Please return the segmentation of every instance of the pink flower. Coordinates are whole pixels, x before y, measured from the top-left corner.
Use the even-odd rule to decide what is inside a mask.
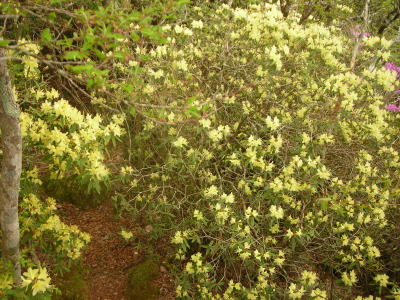
[[[395,112],[400,110],[400,107],[395,105],[396,104],[389,104],[384,108],[389,111]]]
[[[354,27],[356,28],[351,28],[350,30],[350,34],[354,36],[354,37],[358,37],[361,33],[362,32],[356,31],[356,29],[360,29],[360,27],[362,26],[358,25],[356,26]],[[361,37],[362,38],[372,35],[370,33],[364,32]]]
[[[394,62],[386,62],[385,66],[386,68],[387,69],[393,72],[397,72],[399,77],[400,73],[400,67],[396,66]]]

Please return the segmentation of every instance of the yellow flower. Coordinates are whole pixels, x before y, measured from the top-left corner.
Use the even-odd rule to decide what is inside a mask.
[[[392,294],[395,300],[400,300],[400,288],[396,288],[392,290]]]
[[[285,260],[285,258],[283,258],[277,257],[279,258],[275,258],[274,261],[277,265],[281,266]]]
[[[27,287],[32,283],[33,283],[32,288],[32,294],[34,297],[37,293],[41,293],[44,292],[51,287],[50,282],[50,278],[48,275],[47,270],[46,268],[32,269],[30,266],[27,271],[23,273],[22,280],[22,285],[23,287]]]
[[[53,88],[52,87],[51,91],[48,91],[45,93],[47,98],[50,99],[55,99],[59,97],[59,95],[58,91]]]
[[[179,231],[178,230],[175,234],[174,238],[172,239],[172,243],[179,244],[183,243],[185,235],[184,232]]]
[[[314,272],[308,271],[306,270],[302,272],[302,280],[306,282],[307,284],[312,285],[316,283],[317,278],[317,274]]]
[[[279,119],[275,116],[273,120],[271,116],[267,116],[267,118],[265,120],[266,126],[273,131],[279,128],[280,124],[280,123]]]
[[[282,219],[284,214],[284,212],[282,208],[280,207],[275,206],[277,205],[272,205],[270,208],[270,212],[272,217],[274,217],[278,219]]]
[[[323,300],[327,299],[327,295],[326,291],[322,290],[321,291],[318,287],[317,289],[313,290],[310,295],[312,296],[314,300]]]
[[[342,275],[342,280],[344,284],[348,286],[352,286],[353,284],[357,282],[357,278],[354,270],[353,270],[349,272],[351,273],[344,272]]]
[[[235,200],[234,197],[233,193],[231,193],[228,195],[227,195],[224,193],[221,197],[221,199],[225,201],[227,203],[234,203]]]
[[[12,276],[7,274],[3,274],[0,278],[0,290],[11,289],[13,284],[13,280]]]
[[[193,274],[194,272],[193,264],[192,262],[188,262],[186,265],[185,269],[188,274]]]
[[[198,122],[205,128],[210,128],[211,126],[211,120],[209,119],[202,119]]]
[[[380,287],[386,287],[389,282],[389,280],[388,282],[389,276],[385,274],[379,274],[374,277],[375,282],[377,282],[378,283]]]
[[[51,278],[48,276],[47,269],[45,268],[39,268],[39,275],[38,273],[36,284],[35,282],[32,288],[33,288],[33,296],[34,296],[39,292],[45,292],[50,287],[50,282]]]
[[[292,299],[301,299],[305,292],[304,288],[302,286],[299,288],[297,288],[296,284],[292,283],[289,288],[289,298]]]
[[[211,186],[207,189],[206,190],[204,193],[205,196],[208,197],[216,196],[218,194],[218,190],[216,186],[213,185]]]
[[[180,136],[173,144],[174,146],[178,148],[182,148],[183,146],[188,144],[187,140],[184,137]]]
[[[121,230],[121,233],[120,233],[123,238],[127,241],[133,237],[133,233],[129,231]]]
[[[203,213],[196,209],[193,214],[194,214],[194,218],[195,218],[199,221],[203,219]]]
[[[201,20],[194,20],[192,23],[192,28],[195,28],[202,29],[204,24],[203,23]]]

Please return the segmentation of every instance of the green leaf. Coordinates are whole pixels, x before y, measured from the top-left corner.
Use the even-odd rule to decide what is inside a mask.
[[[88,192],[89,194],[92,189],[93,187],[93,183],[91,180],[88,185],[87,193]]]
[[[158,37],[158,33],[152,28],[142,28],[144,29],[140,29],[140,32],[145,36],[151,38],[156,38]]]
[[[74,60],[78,57],[79,53],[79,51],[69,51],[64,54],[64,58],[70,60]]]
[[[179,8],[180,8],[184,5],[186,4],[190,4],[192,2],[189,0],[177,0],[179,1],[175,1],[174,5]]]
[[[194,107],[190,107],[188,110],[189,113],[195,117],[198,118],[202,117],[201,116],[199,112],[198,113],[198,108],[193,106]]]
[[[162,37],[163,38],[160,38],[156,41],[161,44],[166,44],[167,43],[167,39]]]
[[[50,12],[48,15],[48,20],[53,22],[54,21],[56,17],[56,13],[54,12]]]
[[[133,42],[136,42],[140,40],[140,37],[137,33],[133,32],[131,34],[131,38]]]
[[[32,233],[29,233],[23,237],[20,242],[20,245],[22,245],[26,243],[32,236]]]
[[[134,91],[134,86],[131,84],[125,84],[127,85],[122,85],[122,87],[124,90],[125,91],[130,94],[131,93]]]
[[[121,60],[124,61],[125,57],[125,54],[123,53],[118,52],[114,52],[113,55],[113,57]]]
[[[90,71],[94,69],[94,66],[91,64],[85,64],[87,65],[70,66],[69,65],[69,69],[75,73],[82,73],[84,71]]]
[[[111,33],[107,35],[111,38],[118,39],[124,39],[125,36],[121,34],[117,33]]]
[[[81,184],[84,184],[89,181],[91,176],[90,173],[88,173],[84,175],[80,181]],[[89,184],[90,186],[90,181]]]
[[[93,182],[93,186],[97,193],[100,194],[101,192],[101,188],[98,180],[94,180]]]
[[[188,105],[197,100],[198,99],[194,96],[190,97],[187,99],[187,105]]]
[[[0,40],[0,47],[8,46],[7,45],[11,42],[8,40]]]
[[[46,43],[50,42],[54,39],[53,38],[52,34],[49,28],[45,28],[41,34],[41,40]]]
[[[327,210],[329,201],[332,199],[329,198],[321,198],[317,200],[320,201],[321,205],[321,209],[325,211]]]
[[[135,12],[131,13],[131,14],[127,16],[127,21],[131,22],[135,22],[140,20],[142,18],[142,14],[139,12]]]
[[[64,54],[64,58],[68,60],[75,60],[85,58],[89,57],[88,56],[88,52],[86,51],[68,51]]]
[[[93,50],[97,57],[101,59],[101,60],[105,60],[107,58],[106,54],[99,50],[99,49],[95,49]]]

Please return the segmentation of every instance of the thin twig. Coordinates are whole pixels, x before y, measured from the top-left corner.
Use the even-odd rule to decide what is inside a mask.
[[[40,10],[54,12],[61,14],[63,14],[74,18],[79,16],[80,15],[76,14],[64,9],[60,9],[48,7],[40,5],[36,5],[34,6],[24,6],[24,8],[27,8],[35,10]]]
[[[20,17],[19,15],[0,15],[0,19],[8,19],[8,18],[12,19],[16,19]]]
[[[0,36],[2,37],[7,25],[7,20],[8,20],[7,16],[4,20],[4,24],[2,30],[0,32]]]
[[[361,29],[361,31],[359,35],[358,35],[356,39],[356,43],[352,53],[352,56],[350,64],[350,69],[351,71],[354,69],[358,52],[359,52],[359,48],[361,44],[365,31],[368,26],[368,12],[369,4],[370,0],[366,0],[363,16],[364,19],[364,23]]]

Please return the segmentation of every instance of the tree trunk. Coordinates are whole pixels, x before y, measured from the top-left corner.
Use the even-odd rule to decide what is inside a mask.
[[[301,16],[300,20],[298,24],[301,25],[307,20],[314,11],[315,9],[315,4],[319,3],[318,2],[314,4],[315,3],[309,2],[307,6],[303,12]]]
[[[292,5],[291,0],[286,0],[285,2],[282,0],[280,0],[280,5],[281,13],[283,14],[284,18],[287,18],[290,12],[291,6]]]
[[[377,33],[379,34],[377,35],[382,35],[385,29],[389,27],[394,21],[400,17],[400,4],[399,7],[396,8],[389,13],[386,17],[383,23],[379,28]]]
[[[18,201],[22,160],[22,140],[19,119],[19,110],[13,92],[5,58],[5,50],[0,48],[0,128],[1,132],[3,156],[0,183],[0,219],[2,235],[2,256],[4,261],[11,264],[14,275],[14,281],[17,286],[21,281],[21,273],[19,247],[19,240]]]

